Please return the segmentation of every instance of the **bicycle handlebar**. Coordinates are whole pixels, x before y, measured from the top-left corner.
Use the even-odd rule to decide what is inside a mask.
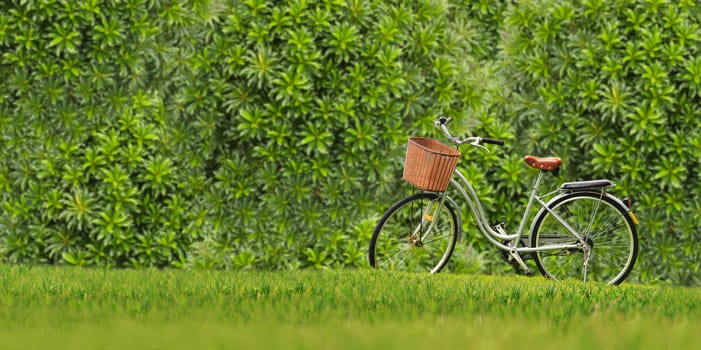
[[[435,126],[440,128],[448,139],[452,142],[459,146],[463,144],[468,143],[474,146],[483,147],[479,144],[483,143],[486,144],[504,145],[504,141],[489,138],[473,137],[469,137],[461,140],[452,136],[447,128],[447,124],[451,122],[453,118],[438,117],[434,123]]]
[[[483,138],[482,137],[481,142],[488,144],[501,145],[499,146],[504,145],[504,141],[503,140],[499,140],[487,138]]]

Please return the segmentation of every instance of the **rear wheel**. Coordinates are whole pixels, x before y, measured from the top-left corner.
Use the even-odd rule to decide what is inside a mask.
[[[585,243],[582,248],[539,251],[534,254],[537,267],[544,276],[557,280],[572,278],[601,282],[615,285],[620,283],[628,276],[636,261],[638,249],[638,241],[636,228],[626,208],[612,197],[592,192],[575,192],[558,199],[549,205],[550,209],[582,236]],[[544,211],[536,218],[531,235],[531,246],[538,247],[555,244],[576,244],[579,240],[569,231],[548,211]]]
[[[420,193],[402,199],[390,208],[382,217],[374,230],[369,249],[369,261],[371,266],[378,269],[417,272],[424,272],[437,273],[446,265],[454,249],[458,236],[457,212],[447,201],[440,206],[441,197],[434,193]]]

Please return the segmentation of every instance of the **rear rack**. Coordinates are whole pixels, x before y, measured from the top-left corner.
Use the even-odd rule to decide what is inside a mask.
[[[613,186],[613,184],[610,180],[606,179],[599,180],[594,180],[571,182],[564,183],[561,185],[561,189],[566,190],[578,190],[598,188],[609,187]]]

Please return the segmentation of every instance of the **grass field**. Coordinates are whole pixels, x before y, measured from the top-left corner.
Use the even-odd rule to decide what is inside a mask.
[[[437,275],[392,274],[366,270],[346,271],[303,271],[269,272],[118,270],[9,266],[0,266],[0,349],[11,349],[318,349],[495,348],[594,349],[701,348],[701,289],[625,285],[613,287],[575,282],[557,283],[538,277],[491,277],[453,274]]]

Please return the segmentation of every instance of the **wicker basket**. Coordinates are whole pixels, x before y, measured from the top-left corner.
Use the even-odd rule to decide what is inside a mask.
[[[425,138],[410,137],[408,143],[403,176],[406,181],[423,190],[437,192],[442,192],[446,190],[458,161],[460,153],[457,149],[452,148],[435,139]]]

